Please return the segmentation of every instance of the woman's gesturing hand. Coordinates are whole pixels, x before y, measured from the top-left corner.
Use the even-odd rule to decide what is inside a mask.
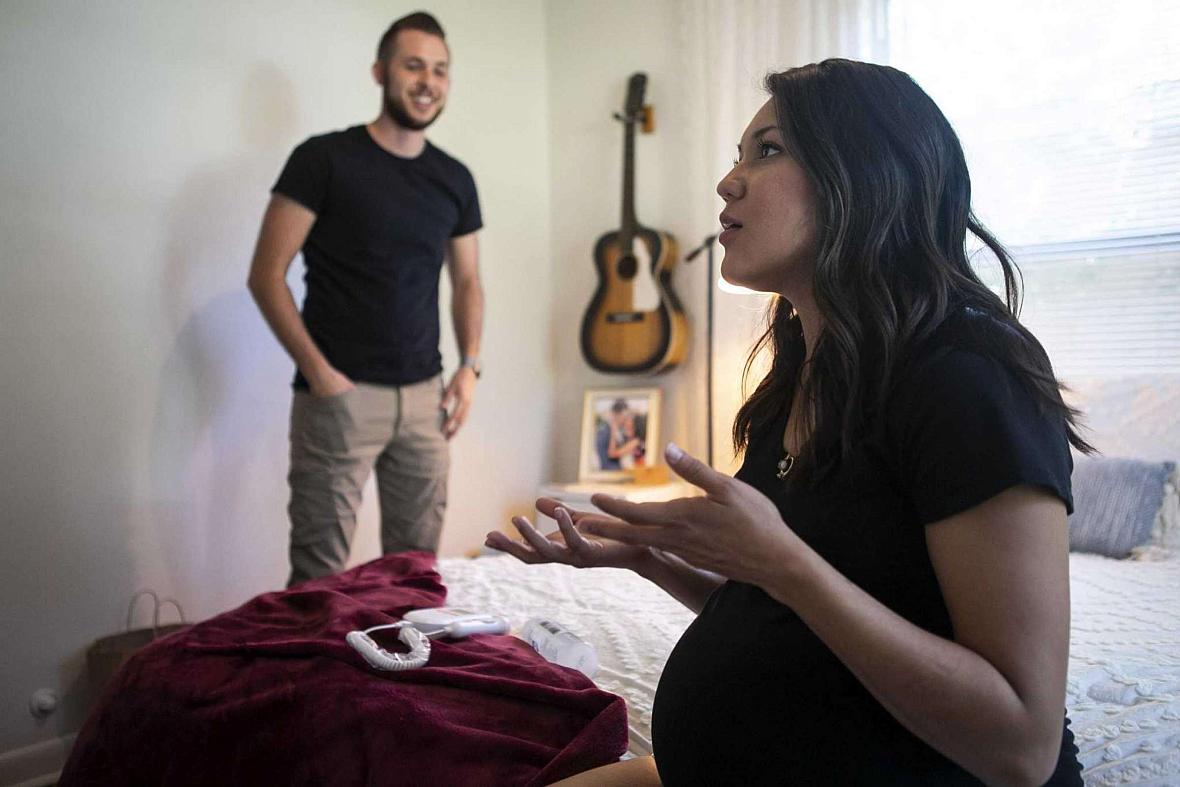
[[[669,465],[680,477],[705,491],[706,496],[685,498],[659,503],[635,503],[601,494],[592,496],[593,503],[611,517],[586,515],[581,522],[581,531],[635,547],[653,548],[676,555],[696,567],[717,573],[727,578],[764,587],[772,580],[779,579],[791,556],[797,554],[804,544],[784,523],[775,505],[765,496],[749,485],[712,469],[670,442],[664,452]]]
[[[636,570],[642,562],[650,558],[650,550],[643,546],[628,545],[606,540],[587,538],[579,531],[580,524],[590,516],[583,512],[571,512],[552,498],[539,498],[536,505],[539,512],[556,520],[559,530],[546,538],[525,517],[513,517],[512,522],[525,540],[515,541],[502,532],[494,531],[488,534],[485,541],[487,546],[507,553],[526,563],[561,563],[581,568],[590,567],[612,567]],[[595,520],[610,523],[616,521],[607,517],[596,516]]]

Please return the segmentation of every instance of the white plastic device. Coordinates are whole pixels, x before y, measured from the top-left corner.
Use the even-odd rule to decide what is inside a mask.
[[[439,607],[408,611],[404,616],[404,620],[432,639],[441,637],[462,638],[476,634],[501,634],[509,632],[509,624],[507,620],[499,616],[452,607]]]
[[[505,634],[510,628],[506,619],[496,616],[447,607],[408,611],[401,622],[348,632],[345,640],[374,668],[389,671],[400,671],[422,667],[428,662],[431,649],[430,639],[444,637],[461,638],[480,633]],[[383,648],[370,636],[370,632],[388,629],[399,629],[398,639],[410,649],[408,653],[391,653]]]

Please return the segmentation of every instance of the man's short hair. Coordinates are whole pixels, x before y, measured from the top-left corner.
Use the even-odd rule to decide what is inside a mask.
[[[624,399],[620,398],[615,400],[610,409],[614,413],[620,413],[626,411],[628,407],[627,403]]]
[[[395,20],[382,36],[377,47],[377,61],[383,61],[392,56],[397,34],[403,30],[415,30],[439,37],[445,41],[445,32],[435,17],[427,12],[419,11],[407,15]]]

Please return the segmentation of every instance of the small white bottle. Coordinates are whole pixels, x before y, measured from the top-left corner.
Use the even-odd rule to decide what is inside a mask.
[[[561,624],[546,618],[535,617],[528,620],[521,629],[521,637],[536,649],[547,661],[577,670],[591,678],[597,673],[599,665],[594,647]]]

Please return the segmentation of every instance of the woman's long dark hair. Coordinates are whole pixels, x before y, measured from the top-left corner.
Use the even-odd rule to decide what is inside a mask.
[[[967,311],[1011,329],[981,331],[986,351],[1013,371],[1045,410],[1062,414],[1071,444],[1082,452],[1094,450],[1078,433],[1078,412],[1064,403],[1047,355],[1037,340],[1019,323],[1020,273],[1006,251],[972,214],[969,174],[959,140],[939,108],[908,75],[894,68],[840,59],[831,59],[769,75],[764,85],[773,98],[785,145],[810,178],[816,203],[816,255],[813,294],[824,323],[802,379],[805,351],[801,324],[791,304],[780,296],[772,306],[767,330],[756,343],[746,363],[746,375],[762,349],[771,350],[771,368],[739,410],[732,430],[735,450],[744,451],[752,432],[781,418],[801,380],[797,409],[809,438],[800,458],[804,477],[848,455],[875,413],[883,409],[895,374],[909,352],[952,314]],[[1006,297],[1002,300],[979,280],[965,250],[968,230],[992,250],[1003,272]]]

